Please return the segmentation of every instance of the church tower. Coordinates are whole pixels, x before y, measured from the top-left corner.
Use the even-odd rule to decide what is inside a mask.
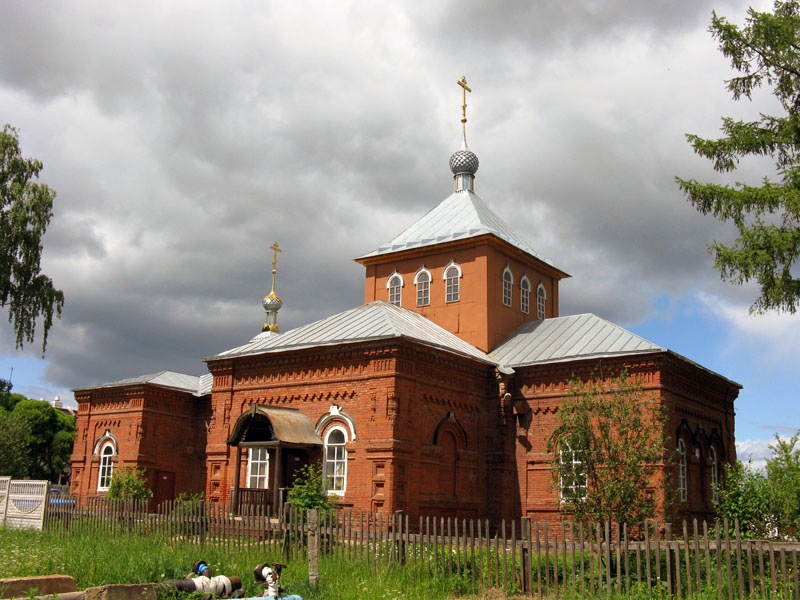
[[[479,166],[478,156],[468,148],[466,137],[466,92],[471,91],[464,77],[457,82],[462,88],[462,146],[451,155],[449,164],[454,178],[454,191],[438,205],[386,244],[355,260],[366,267],[365,303],[382,300],[417,312],[485,352],[489,352],[500,344],[511,332],[527,321],[558,317],[558,281],[570,276],[541,257],[475,194],[475,175]]]

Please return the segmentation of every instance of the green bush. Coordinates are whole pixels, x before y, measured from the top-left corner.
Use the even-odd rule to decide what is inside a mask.
[[[306,464],[294,476],[293,486],[288,493],[287,502],[299,509],[318,509],[325,512],[336,509],[336,505],[329,497],[325,488],[322,470],[319,465]]]
[[[136,469],[132,467],[120,467],[113,472],[106,498],[115,500],[120,499],[144,500],[153,496],[152,490],[147,487],[144,470]]]

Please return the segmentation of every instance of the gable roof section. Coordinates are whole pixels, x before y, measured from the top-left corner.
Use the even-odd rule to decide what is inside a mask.
[[[552,262],[536,253],[527,243],[517,236],[505,222],[489,208],[487,204],[471,191],[460,191],[452,194],[390,241],[377,249],[356,259],[359,260],[411,249],[488,234],[492,234],[521,250],[552,266]]]
[[[481,351],[418,313],[392,305],[384,301],[375,301],[277,335],[259,334],[243,345],[206,359],[206,361],[315,347],[400,338],[411,340],[421,344],[494,365],[494,361]]]
[[[171,371],[165,370],[157,373],[139,376],[108,383],[72,390],[76,391],[105,388],[123,387],[136,385],[149,384],[190,393],[197,396],[201,396],[210,393],[213,376],[208,374],[199,377]]]
[[[577,315],[540,320],[526,323],[515,331],[500,345],[488,354],[496,361],[508,367],[518,367],[546,363],[667,351],[663,348],[621,327],[590,313]]]

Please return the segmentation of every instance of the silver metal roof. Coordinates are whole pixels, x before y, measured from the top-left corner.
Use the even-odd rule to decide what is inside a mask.
[[[394,338],[404,338],[493,365],[494,361],[481,351],[418,313],[392,305],[383,301],[375,301],[277,335],[257,335],[246,344],[221,353],[205,360],[212,360],[329,345],[333,345]]]
[[[451,241],[475,237],[486,234],[493,234],[525,252],[551,265],[551,261],[537,254],[527,243],[517,236],[505,222],[497,215],[473,192],[462,190],[451,195],[389,242],[376,250],[360,257],[365,258]]]
[[[548,319],[526,323],[515,331],[499,346],[488,354],[495,360],[508,367],[518,367],[536,364],[655,352],[665,352],[665,349],[621,327],[593,314],[589,313]]]
[[[210,393],[213,377],[210,373],[199,377],[166,370],[157,373],[139,376],[108,383],[76,389],[74,391],[104,388],[122,387],[143,384],[150,384],[191,393],[197,396],[201,396]]]

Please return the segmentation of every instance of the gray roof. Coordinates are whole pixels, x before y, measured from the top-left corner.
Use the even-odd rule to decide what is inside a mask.
[[[143,384],[149,384],[161,387],[188,392],[200,396],[210,393],[213,376],[208,374],[199,377],[166,370],[157,373],[139,376],[108,383],[76,389],[74,391],[104,388],[122,387]]]
[[[493,234],[525,252],[551,265],[551,261],[539,255],[524,241],[474,193],[469,191],[460,191],[452,194],[393,239],[376,250],[360,257],[365,258],[416,248],[488,234]]]
[[[221,353],[205,360],[211,360],[331,345],[397,338],[403,338],[494,365],[494,361],[478,349],[418,313],[380,301],[375,301],[277,335],[258,334],[246,344]]]
[[[583,314],[528,322],[516,330],[500,345],[488,354],[495,360],[508,367],[518,367],[537,364],[666,351],[667,350],[621,327],[593,314]]]

